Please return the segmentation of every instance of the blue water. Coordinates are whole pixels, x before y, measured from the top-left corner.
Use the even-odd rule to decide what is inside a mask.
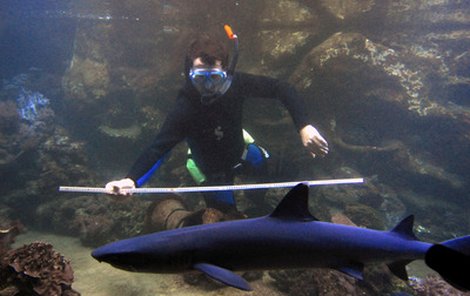
[[[0,175],[0,229],[8,228],[8,221],[19,220],[29,228],[44,233],[77,237],[86,246],[139,234],[144,231],[144,220],[150,202],[137,199],[128,204],[117,204],[105,197],[70,195],[56,192],[60,185],[103,186],[106,182],[123,177],[139,154],[153,140],[169,111],[184,80],[184,55],[189,42],[204,31],[225,41],[222,27],[226,22],[232,25],[240,39],[240,55],[237,70],[277,78],[293,84],[305,100],[310,119],[331,145],[327,158],[314,159],[304,150],[288,113],[278,101],[259,98],[246,99],[243,125],[270,154],[269,175],[252,182],[363,177],[367,180],[365,186],[323,187],[312,190],[310,202],[312,214],[327,221],[336,213],[346,216],[362,227],[390,229],[407,214],[416,214],[415,233],[423,240],[435,242],[469,234],[470,153],[470,56],[469,51],[470,3],[458,1],[306,1],[302,0],[268,1],[169,1],[101,1],[5,0],[0,2],[0,105]],[[148,186],[194,186],[185,168],[187,147],[179,144]],[[202,209],[205,203],[199,194],[181,196],[190,210]],[[154,288],[145,283],[145,293],[178,293],[178,283]],[[270,212],[284,193],[271,191],[261,212]],[[250,209],[250,203],[238,192],[241,212]],[[408,291],[387,291],[391,295],[408,295]],[[273,285],[259,283],[271,289]]]

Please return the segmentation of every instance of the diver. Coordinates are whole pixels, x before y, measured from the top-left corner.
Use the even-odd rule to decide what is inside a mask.
[[[126,195],[126,190],[142,186],[159,167],[173,147],[180,142],[186,140],[189,147],[187,167],[195,182],[200,185],[233,185],[235,175],[244,174],[266,177],[268,152],[256,143],[248,132],[243,129],[242,123],[243,101],[252,97],[275,98],[280,100],[289,112],[300,135],[302,143],[309,151],[313,157],[324,157],[328,152],[328,143],[309,122],[304,102],[291,85],[272,78],[244,73],[235,72],[238,55],[238,38],[227,25],[226,32],[234,44],[234,51],[229,63],[229,54],[223,43],[214,40],[206,36],[200,37],[190,44],[185,60],[185,68],[186,82],[178,94],[174,108],[168,115],[154,141],[136,161],[124,179],[108,182],[105,187],[109,194]],[[226,213],[237,210],[233,191],[217,191],[203,194],[207,206]],[[255,205],[260,203],[260,197],[250,198],[248,190],[246,194]]]

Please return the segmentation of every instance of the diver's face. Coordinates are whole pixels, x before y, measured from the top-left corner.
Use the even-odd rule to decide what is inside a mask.
[[[197,57],[193,62],[193,68],[205,68],[207,69],[212,68],[222,70],[222,61],[218,60],[217,59],[214,66],[209,66],[209,65],[204,63],[200,57]]]
[[[189,76],[193,85],[199,92],[203,97],[208,97],[215,96],[223,94],[226,90],[227,73],[222,67],[222,62],[218,60],[216,62],[214,65],[209,65],[204,63],[200,58],[196,58],[193,62],[193,66],[190,70]]]

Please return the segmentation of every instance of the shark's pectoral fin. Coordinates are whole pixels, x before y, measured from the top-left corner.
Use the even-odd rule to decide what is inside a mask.
[[[206,263],[198,263],[193,266],[193,268],[202,272],[211,278],[224,284],[232,287],[246,291],[252,291],[252,289],[248,282],[240,276],[236,274],[231,271],[218,266]]]
[[[338,268],[338,270],[358,280],[363,280],[363,272],[364,266],[362,263],[358,263],[352,262],[340,268]]]
[[[410,263],[413,260],[406,260],[402,261],[399,261],[391,263],[387,265],[391,272],[396,276],[403,280],[407,281],[408,279],[408,275],[406,269],[406,265]]]

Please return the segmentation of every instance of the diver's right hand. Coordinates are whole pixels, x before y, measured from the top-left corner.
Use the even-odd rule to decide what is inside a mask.
[[[127,191],[129,189],[135,189],[135,183],[132,179],[128,178],[123,179],[109,182],[105,185],[105,189],[107,194],[118,195],[132,195],[132,193]]]

